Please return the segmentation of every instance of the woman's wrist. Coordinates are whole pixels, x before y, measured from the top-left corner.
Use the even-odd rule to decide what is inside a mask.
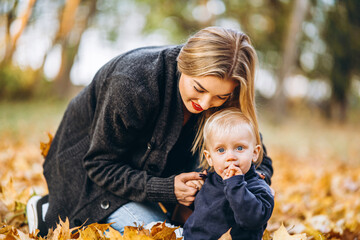
[[[174,191],[174,181],[175,175],[165,178],[153,177],[147,182],[146,189],[146,193],[148,201],[157,202],[176,203],[177,201]]]

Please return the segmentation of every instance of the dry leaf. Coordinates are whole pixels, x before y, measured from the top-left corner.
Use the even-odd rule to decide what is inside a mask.
[[[47,236],[48,239],[60,239],[58,240],[67,239],[72,239],[72,232],[71,234],[72,229],[70,229],[70,226],[68,218],[67,217],[64,223],[61,219],[60,217],[59,219],[59,223],[54,231],[49,233]]]
[[[290,235],[289,234],[283,224],[282,224],[279,229],[275,231],[273,236],[273,240],[306,240],[306,234],[302,234]]]
[[[105,231],[109,228],[111,224],[104,224],[94,223],[85,227],[84,226],[80,232],[79,230],[79,238],[77,239],[86,240],[99,240],[101,239],[106,240],[107,238],[105,235]]]
[[[0,239],[11,240],[28,240],[35,239],[28,235],[12,226],[8,225],[7,225],[0,227]]]
[[[153,240],[153,238],[147,235],[146,234],[144,231],[138,231],[137,227],[125,227],[124,229],[123,240]]]
[[[153,236],[157,234],[159,232],[160,232],[163,226],[163,224],[161,223],[157,223],[153,226],[152,226],[150,235]]]
[[[0,197],[0,221],[4,221],[8,224],[18,228],[24,225],[25,219],[26,221],[25,212],[26,204],[24,203],[28,200],[29,193],[28,189],[21,191],[17,191],[13,184],[13,180],[11,178],[5,187],[1,186]]]
[[[177,240],[176,235],[174,231],[180,227],[175,228],[171,228],[166,226],[164,221],[160,226],[156,226],[156,224],[153,228],[155,227],[157,229],[156,232],[155,231],[151,231],[151,235],[153,236],[153,239],[158,240]],[[153,233],[155,233],[155,234],[154,236]],[[160,227],[160,232],[159,230]]]
[[[272,239],[270,235],[269,231],[265,230],[263,234],[262,240],[271,240]]]
[[[231,229],[231,228],[218,239],[220,240],[232,240],[231,233],[230,235]]]
[[[111,227],[109,227],[108,231],[106,233],[107,237],[112,240],[121,240],[125,239],[123,237],[120,233],[120,232],[116,230]]]
[[[95,229],[89,228],[85,228],[85,229],[79,232],[79,236],[80,235],[78,239],[85,240],[93,240],[102,239],[106,239],[105,237],[103,238],[98,236],[97,232],[95,231],[93,230]]]
[[[156,233],[153,237],[154,239],[159,240],[176,240],[176,235],[174,231],[179,228],[172,228],[165,226],[165,222],[163,222],[162,225],[162,229]]]
[[[48,133],[49,141],[47,143],[41,142],[40,143],[40,147],[41,153],[44,158],[46,157],[50,148],[53,138],[52,133],[51,135],[48,131],[47,135]]]

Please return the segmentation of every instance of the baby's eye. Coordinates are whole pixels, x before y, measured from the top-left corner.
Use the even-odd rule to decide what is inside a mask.
[[[235,149],[238,151],[244,150],[243,149],[243,147],[241,146],[239,146]]]
[[[225,149],[223,148],[219,148],[218,147],[217,152],[222,153],[226,152],[225,151]]]

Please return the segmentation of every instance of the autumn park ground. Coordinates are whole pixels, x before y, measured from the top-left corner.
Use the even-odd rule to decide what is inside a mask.
[[[276,191],[274,212],[267,229],[268,239],[272,237],[274,232],[283,224],[290,234],[306,233],[307,239],[360,239],[360,122],[356,120],[357,113],[351,113],[349,119],[346,123],[337,123],[325,120],[319,114],[308,109],[304,109],[293,112],[280,124],[269,121],[271,110],[261,109],[260,126],[268,152],[273,160],[274,170],[271,187]],[[6,102],[0,102],[0,221],[13,226],[27,234],[28,230],[24,213],[25,204],[32,193],[43,194],[47,193],[46,185],[42,173],[43,158],[39,149],[40,142],[48,142],[47,132],[54,134],[67,104],[67,101],[31,101],[22,103]]]

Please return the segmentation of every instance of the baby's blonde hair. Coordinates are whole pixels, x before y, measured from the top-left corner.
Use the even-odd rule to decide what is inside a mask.
[[[261,148],[261,142],[256,140],[256,135],[255,131],[254,126],[251,120],[247,117],[237,108],[231,107],[233,108],[228,108],[220,110],[211,115],[206,121],[204,125],[203,132],[203,143],[201,151],[200,162],[200,167],[203,169],[208,169],[209,165],[204,156],[204,150],[208,150],[209,142],[210,137],[217,137],[229,135],[233,134],[234,129],[238,127],[243,127],[244,125],[248,126],[251,133],[255,141],[255,145],[260,145]],[[262,158],[259,157],[256,162],[257,166],[261,163]]]
[[[256,52],[252,45],[249,37],[244,33],[230,29],[226,29],[221,27],[209,27],[201,30],[189,38],[179,53],[177,66],[179,71],[187,75],[196,77],[215,76],[224,79],[232,80],[240,82],[230,97],[222,106],[204,111],[198,124],[198,131],[193,144],[192,151],[194,155],[199,149],[202,155],[203,143],[203,127],[206,119],[213,113],[223,108],[230,107],[237,107],[252,122],[257,142],[260,142],[260,137],[256,113],[254,81],[257,58]],[[259,154],[262,158],[262,149]]]

